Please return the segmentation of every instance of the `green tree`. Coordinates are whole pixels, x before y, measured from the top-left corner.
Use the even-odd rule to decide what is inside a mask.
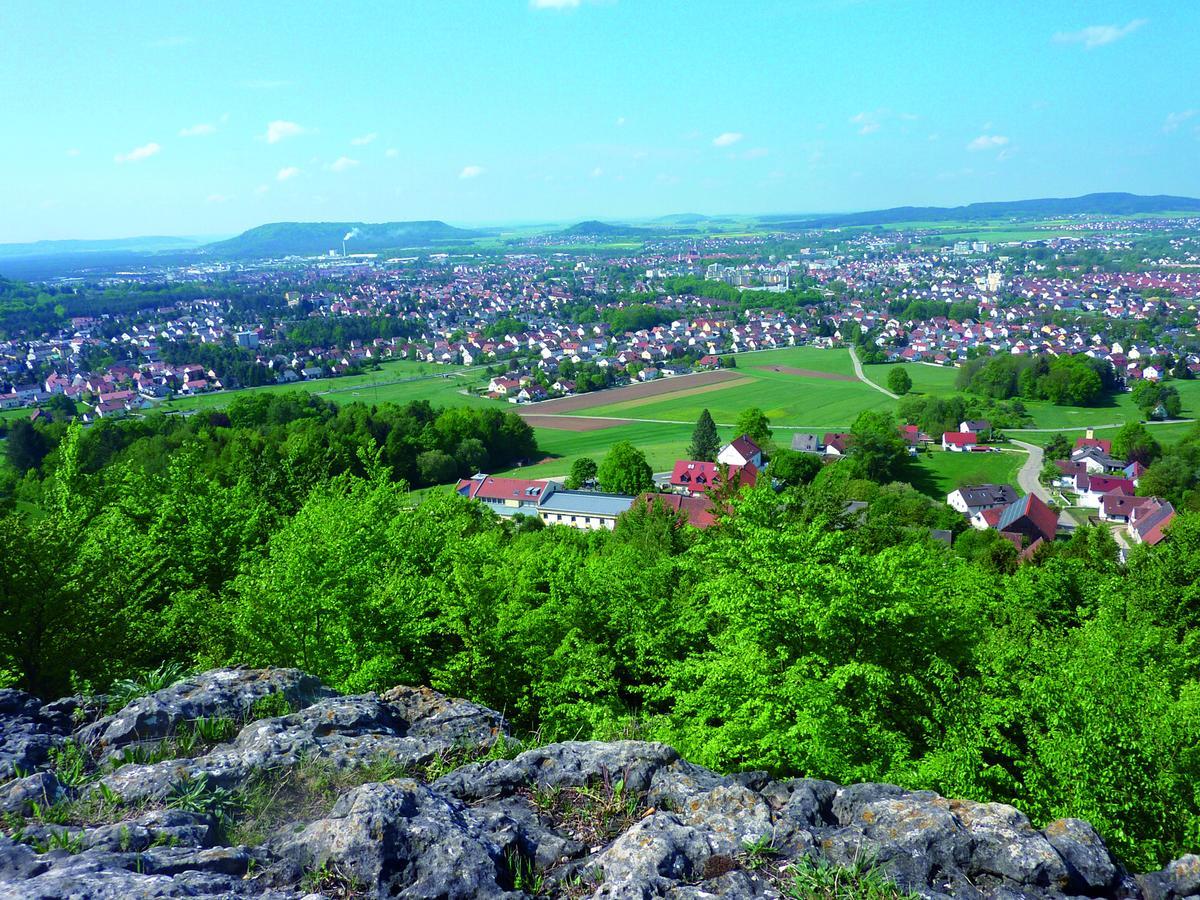
[[[20,418],[11,424],[5,444],[5,453],[9,464],[21,474],[40,467],[50,448],[46,435],[26,418]]]
[[[898,395],[906,395],[912,388],[912,381],[910,376],[906,370],[898,366],[893,368],[888,372],[887,383],[889,390]]]
[[[429,450],[418,455],[416,461],[417,471],[422,482],[427,485],[431,485],[449,483],[458,477],[459,467],[457,462],[453,456],[441,450]]]
[[[597,478],[602,489],[607,492],[634,495],[650,490],[653,486],[653,478],[651,469],[643,453],[627,441],[621,441],[614,445],[598,467]]]
[[[1066,459],[1070,458],[1072,451],[1072,445],[1069,439],[1063,433],[1056,433],[1045,446],[1044,451],[1045,458],[1050,461]]]
[[[720,449],[720,442],[715,423],[708,409],[704,408],[697,421],[687,453],[690,460],[714,462]]]
[[[821,457],[814,453],[807,453],[784,449],[778,449],[772,456],[768,473],[774,478],[788,485],[802,485],[810,483],[821,469],[822,465]]]
[[[589,486],[596,481],[598,469],[595,461],[588,457],[580,457],[573,462],[565,486],[569,489],[577,489]]]
[[[750,407],[740,413],[735,424],[735,429],[736,436],[745,435],[761,448],[765,450],[770,447],[772,440],[772,433],[769,420],[763,411],[757,407]]]
[[[1150,466],[1161,454],[1161,446],[1141,422],[1128,422],[1120,429],[1113,440],[1112,447],[1113,455],[1120,460],[1140,462],[1143,466]]]
[[[907,459],[907,447],[891,414],[868,410],[859,414],[852,427],[851,458],[861,476],[879,483],[891,481],[899,474]]]

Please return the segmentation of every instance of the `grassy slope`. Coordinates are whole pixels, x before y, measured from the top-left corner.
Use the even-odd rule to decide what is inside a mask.
[[[537,434],[538,444],[548,460],[536,465],[510,470],[507,474],[519,474],[524,477],[540,477],[566,475],[575,459],[584,456],[591,457],[599,463],[617,441],[628,440],[644,452],[653,471],[658,472],[670,470],[675,460],[686,457],[686,449],[691,439],[693,425],[670,425],[650,423],[631,423],[589,432],[573,432],[555,429],[539,428]],[[733,438],[732,429],[722,428],[717,430],[724,442]]]
[[[717,422],[732,423],[743,409],[754,405],[763,408],[773,425],[807,427],[815,429],[847,427],[863,409],[890,409],[895,405],[886,396],[858,382],[808,377],[770,370],[770,366],[782,366],[852,376],[852,364],[846,350],[822,350],[804,347],[743,354],[737,356],[737,374],[754,382],[686,396],[620,401],[591,409],[579,411],[579,415],[615,416],[645,419],[659,419],[693,423],[706,407]]]
[[[940,500],[945,500],[946,495],[963,484],[993,483],[1008,484],[1017,487],[1017,472],[1027,459],[1027,454],[1019,452],[982,453],[958,453],[939,450],[922,455],[909,466],[909,478],[914,487],[931,497]]]

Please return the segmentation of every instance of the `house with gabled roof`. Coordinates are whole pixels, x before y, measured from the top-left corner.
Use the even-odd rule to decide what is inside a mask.
[[[1166,535],[1165,531],[1175,519],[1177,513],[1171,503],[1163,501],[1158,503],[1144,505],[1135,509],[1130,519],[1129,533],[1136,542],[1153,546],[1161,542]]]
[[[1054,541],[1058,528],[1058,515],[1034,494],[1029,494],[999,510],[994,527],[1001,535],[1014,542],[1020,549],[1032,544],[1039,538],[1047,542]]]
[[[961,432],[945,432],[942,436],[942,446],[943,450],[954,452],[968,452],[974,449],[978,444],[978,436],[972,432],[959,431]]]
[[[745,466],[750,465],[757,469],[762,467],[762,449],[744,433],[720,449],[717,458],[718,462],[731,466]]]
[[[947,495],[946,503],[952,508],[962,513],[970,518],[985,510],[1005,507],[1017,500],[1018,496],[1014,488],[1006,484],[981,484],[961,487]]]

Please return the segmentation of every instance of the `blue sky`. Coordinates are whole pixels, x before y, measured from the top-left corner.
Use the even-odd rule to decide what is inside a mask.
[[[224,234],[270,221],[439,219],[466,224],[709,213],[827,211],[1080,194],[1101,189],[1200,196],[1200,3],[903,2],[899,0],[738,0],[399,0],[395,2],[48,2],[0,6],[0,101],[5,127],[0,145],[0,241],[155,234]]]

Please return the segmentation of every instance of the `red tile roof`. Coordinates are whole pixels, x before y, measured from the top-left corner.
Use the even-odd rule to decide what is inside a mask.
[[[968,432],[945,432],[943,435],[943,441],[954,446],[965,446],[978,443],[978,435]]]
[[[473,499],[496,500],[518,500],[528,502],[537,502],[548,483],[544,481],[500,477],[486,476],[482,478],[463,479],[458,482],[455,489],[457,493]]]
[[[687,518],[688,524],[698,528],[706,528],[717,523],[709,500],[705,498],[688,496],[677,494],[645,493],[638,498],[638,502],[659,502],[672,511],[684,513]]]
[[[1096,447],[1100,449],[1107,455],[1111,455],[1111,451],[1112,441],[1107,439],[1098,439],[1085,437],[1081,437],[1076,440],[1074,447],[1077,450],[1086,447]]]

